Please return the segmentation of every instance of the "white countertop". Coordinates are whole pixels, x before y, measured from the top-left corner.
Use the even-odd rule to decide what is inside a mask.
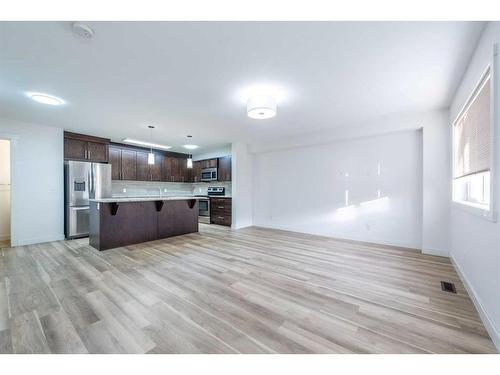
[[[92,202],[103,203],[120,203],[133,202],[156,201],[179,200],[191,200],[195,199],[196,200],[203,199],[202,197],[186,196],[153,196],[149,197],[116,197],[96,199],[88,199]]]

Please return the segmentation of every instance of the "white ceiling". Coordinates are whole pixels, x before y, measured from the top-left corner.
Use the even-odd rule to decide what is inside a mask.
[[[119,141],[126,137],[149,139],[147,124],[155,124],[154,141],[173,145],[180,151],[186,134],[192,134],[194,143],[201,145],[200,153],[233,140],[252,143],[362,122],[387,114],[430,110],[449,106],[452,95],[464,71],[484,25],[476,22],[88,22],[95,31],[94,39],[85,40],[73,35],[70,22],[0,22],[0,116],[65,128],[69,130],[107,137]],[[281,92],[277,117],[269,120],[252,120],[246,117],[246,110],[240,96],[245,89],[255,85],[268,85]],[[67,101],[65,106],[53,107],[35,103],[25,96],[26,91],[43,92],[58,96]]]

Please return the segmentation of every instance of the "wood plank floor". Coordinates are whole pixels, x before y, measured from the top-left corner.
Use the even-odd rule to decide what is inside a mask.
[[[379,246],[347,242],[316,236],[253,227],[236,231],[213,225],[201,225],[199,233],[101,252],[89,247],[87,239],[57,242],[0,250],[0,352],[5,353],[494,353],[495,349],[455,271],[447,259],[423,255],[417,252]],[[444,293],[440,287],[441,279],[456,283],[457,294]]]

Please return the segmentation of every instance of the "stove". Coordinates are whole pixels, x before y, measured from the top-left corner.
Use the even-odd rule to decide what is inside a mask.
[[[225,187],[208,187],[207,191],[207,195],[194,195],[200,198],[198,201],[199,207],[199,222],[210,224],[210,196],[221,196],[225,195]]]
[[[208,187],[207,192],[208,195],[211,196],[221,196],[225,195],[225,187]]]

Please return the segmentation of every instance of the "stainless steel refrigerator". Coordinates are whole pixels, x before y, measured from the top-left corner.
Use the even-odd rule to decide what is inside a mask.
[[[89,236],[89,199],[95,199],[111,197],[111,165],[107,164],[73,161],[66,161],[64,165],[65,185],[65,234],[66,238],[74,238]]]

